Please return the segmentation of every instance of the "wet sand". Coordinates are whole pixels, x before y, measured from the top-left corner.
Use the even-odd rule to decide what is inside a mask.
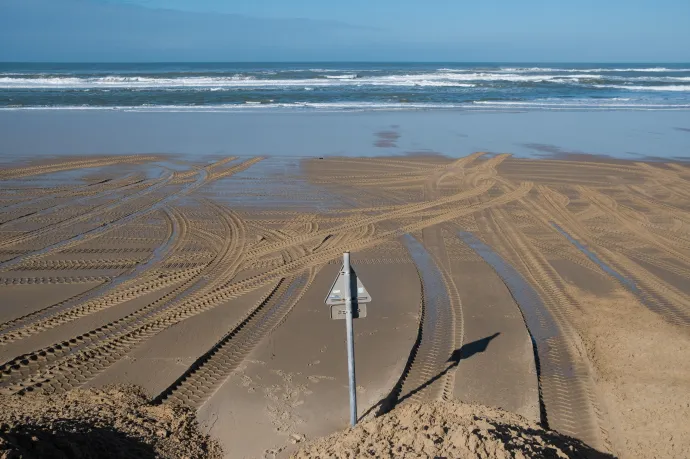
[[[177,111],[157,111],[152,106],[150,111],[139,112],[124,109],[82,110],[33,109],[29,110],[0,110],[0,163],[17,156],[28,157],[59,155],[102,155],[161,152],[194,156],[222,154],[289,156],[355,156],[405,155],[411,152],[438,152],[458,158],[474,151],[508,152],[520,157],[591,156],[636,160],[672,158],[689,161],[690,129],[687,109],[666,111],[628,110],[578,110],[506,111],[489,109],[451,110],[318,111],[289,109],[229,110],[198,107]]]
[[[596,450],[622,457],[680,457],[690,455],[687,396],[690,391],[688,359],[690,312],[690,167],[679,163],[609,161],[601,157],[579,156],[567,160],[529,159],[478,153],[458,159],[426,154],[369,158],[206,157],[202,160],[161,155],[53,159],[10,165],[0,171],[0,393],[11,396],[34,392],[58,394],[77,388],[99,388],[112,383],[141,385],[154,403],[182,402],[195,410],[204,429],[221,442],[227,457],[288,457],[302,442],[346,428],[348,407],[344,323],[331,320],[323,301],[346,249],[351,251],[354,268],[373,297],[366,318],[355,321],[359,414],[365,419],[413,402],[456,400],[501,408],[580,440]],[[392,148],[399,139],[389,129],[374,139],[379,148]]]

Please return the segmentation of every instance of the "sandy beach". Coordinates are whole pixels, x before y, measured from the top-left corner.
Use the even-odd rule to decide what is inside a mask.
[[[673,458],[690,456],[690,333],[690,168],[685,162],[617,160],[583,154],[535,160],[481,152],[455,158],[434,154],[367,157],[192,156],[156,154],[120,156],[58,157],[3,165],[0,182],[0,397],[20,397],[34,393],[58,396],[79,388],[99,389],[112,384],[139,385],[153,404],[182,404],[194,411],[204,433],[219,441],[227,458],[288,457],[306,443],[348,427],[347,362],[343,321],[332,320],[324,300],[346,250],[352,253],[353,267],[373,298],[366,318],[355,320],[359,414],[363,420],[416,403],[451,401],[478,404],[511,412],[510,422],[541,426],[581,441],[600,457]],[[397,141],[394,128],[377,133],[374,146],[384,149]]]

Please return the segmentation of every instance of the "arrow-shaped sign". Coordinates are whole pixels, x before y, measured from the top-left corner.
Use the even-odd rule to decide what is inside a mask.
[[[346,300],[345,295],[345,277],[344,268],[342,265],[339,273],[332,285],[324,302],[328,305],[338,305],[345,304]],[[351,276],[351,282],[356,280],[356,288],[350,288],[354,295],[356,291],[356,300],[359,304],[371,302],[371,297],[356,274],[353,268],[350,268]]]

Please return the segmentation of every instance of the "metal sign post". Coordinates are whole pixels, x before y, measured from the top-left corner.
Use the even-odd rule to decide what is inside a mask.
[[[351,288],[350,254],[347,251],[343,256],[344,277],[345,291],[344,290],[346,305],[346,325],[347,345],[348,363],[349,385],[350,413],[350,420],[351,426],[355,426],[357,421],[356,381],[355,372],[354,340],[353,331],[353,314]]]
[[[354,347],[353,319],[366,317],[366,303],[371,302],[371,297],[350,265],[350,255],[347,251],[343,256],[343,265],[338,275],[332,285],[326,298],[325,303],[331,307],[331,319],[346,319],[346,325],[349,383],[350,413],[350,422],[352,426],[356,426],[357,418],[356,387]]]

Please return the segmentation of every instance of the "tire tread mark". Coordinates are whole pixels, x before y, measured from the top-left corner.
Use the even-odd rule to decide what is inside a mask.
[[[94,372],[83,373],[83,362],[102,358],[109,364],[121,358],[131,347],[165,329],[188,318],[214,308],[225,301],[239,296],[280,278],[326,262],[340,255],[344,248],[337,246],[315,254],[309,255],[267,272],[240,281],[219,286],[180,302],[177,306],[164,308],[164,304],[180,292],[172,292],[149,309],[145,322],[132,322],[130,317],[125,318],[132,324],[124,325],[120,322],[110,324],[70,340],[66,346],[63,341],[60,349],[45,349],[37,352],[42,358],[51,353],[56,357],[50,359],[53,364],[49,366],[45,364],[29,375],[22,375],[18,380],[14,378],[6,384],[0,382],[4,392],[12,393],[38,389],[65,390],[79,385],[93,376]],[[498,205],[502,205],[524,196],[532,187],[531,183],[525,182],[513,191],[492,199],[463,208],[457,208],[431,219],[413,223],[399,229],[379,233],[370,239],[361,239],[348,243],[350,250],[363,248],[427,226],[440,223]],[[82,373],[80,381],[69,382],[68,375],[74,380],[74,374]],[[3,365],[0,370],[12,372],[12,368]]]
[[[315,270],[311,269],[292,278],[281,279],[268,295],[260,301],[258,305],[227,334],[220,339],[212,348],[198,359],[176,382],[160,394],[155,400],[160,402],[179,401],[198,408],[210,399],[245,358],[263,339],[282,323],[309,287],[315,275]]]

